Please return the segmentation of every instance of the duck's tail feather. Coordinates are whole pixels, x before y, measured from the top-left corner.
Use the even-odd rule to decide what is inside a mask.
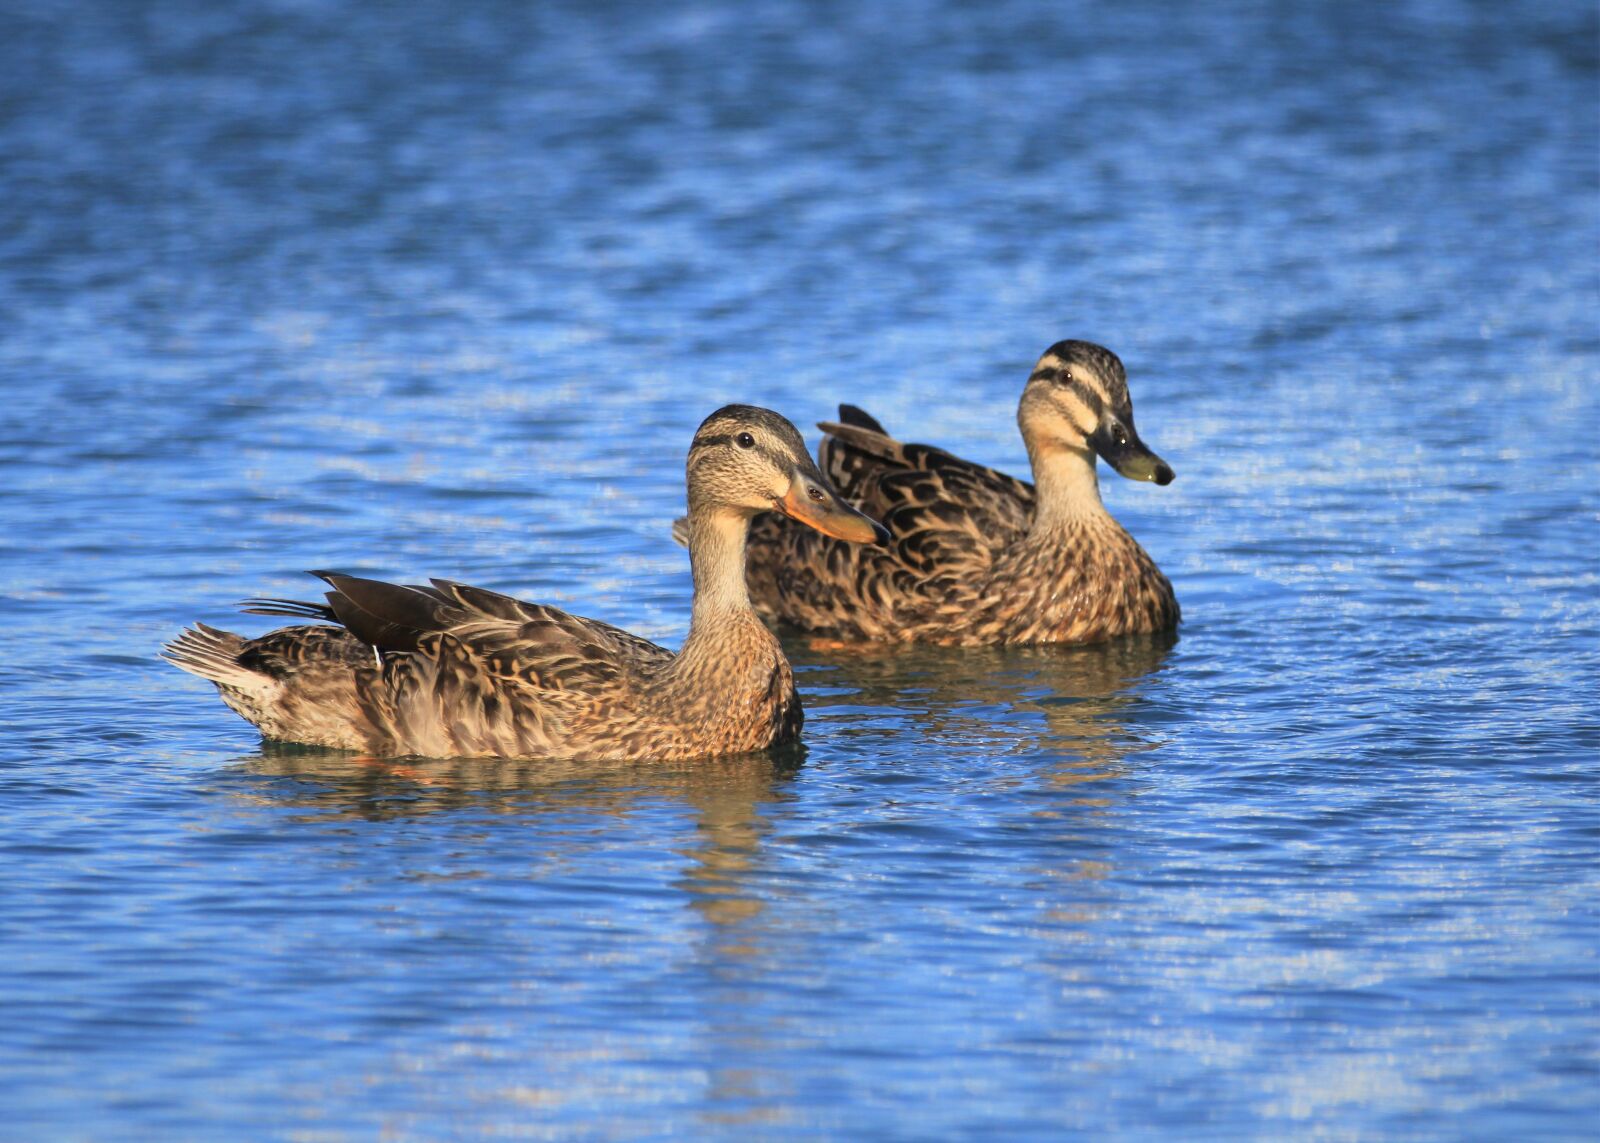
[[[325,604],[271,597],[245,599],[240,605],[243,612],[249,614],[315,619],[330,622],[338,622],[333,609]]]
[[[681,546],[687,548],[689,543],[689,526],[687,517],[679,517],[673,520],[671,531],[672,539]]]
[[[840,422],[845,425],[866,429],[887,436],[887,430],[873,417],[860,408],[851,404],[839,404],[839,411]]]
[[[239,656],[244,644],[242,636],[197,622],[193,628],[187,629],[162,648],[161,657],[180,669],[222,686],[248,690],[261,683],[263,676],[239,663]]]

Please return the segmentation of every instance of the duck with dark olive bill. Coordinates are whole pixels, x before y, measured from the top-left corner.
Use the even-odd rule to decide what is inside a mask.
[[[1092,343],[1068,340],[1050,347],[1032,371],[1020,400],[1017,419],[1036,483],[1029,484],[933,447],[899,442],[868,414],[850,405],[840,405],[840,423],[824,423],[819,465],[846,499],[889,529],[889,543],[867,549],[842,545],[771,514],[758,518],[751,531],[748,579],[751,596],[763,615],[841,641],[916,641],[958,645],[1098,641],[1123,635],[1167,630],[1179,624],[1180,610],[1169,580],[1101,502],[1096,471],[1097,456],[1125,478],[1165,485],[1174,479],[1173,469],[1145,445],[1137,432],[1123,364],[1113,352]]]

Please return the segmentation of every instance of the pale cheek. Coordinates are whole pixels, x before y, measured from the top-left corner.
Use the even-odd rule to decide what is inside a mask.
[[[1060,395],[1057,399],[1057,408],[1068,429],[1076,431],[1080,435],[1086,437],[1092,434],[1097,426],[1097,418],[1095,412],[1080,398],[1069,392]]]
[[[1025,433],[1041,444],[1052,440],[1079,447],[1098,428],[1092,411],[1080,401],[1064,395],[1053,401],[1050,406],[1027,418],[1023,428]]]

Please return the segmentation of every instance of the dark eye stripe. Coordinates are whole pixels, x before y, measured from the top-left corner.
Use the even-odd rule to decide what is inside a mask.
[[[696,438],[691,447],[691,451],[728,444],[732,439],[732,434],[715,434]]]
[[[1056,365],[1038,367],[1030,376],[1030,381],[1047,380],[1069,390],[1082,399],[1098,416],[1103,411],[1106,402],[1098,387],[1091,384],[1087,379],[1075,376],[1066,368]]]
[[[1099,392],[1084,381],[1074,378],[1069,380],[1063,385],[1087,405],[1097,418],[1104,415],[1105,402]]]

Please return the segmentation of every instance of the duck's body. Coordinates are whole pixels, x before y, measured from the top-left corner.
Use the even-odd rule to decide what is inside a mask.
[[[858,408],[841,406],[841,423],[825,423],[819,463],[846,499],[886,526],[892,539],[884,546],[863,549],[837,544],[770,514],[757,518],[750,537],[749,581],[752,599],[764,615],[833,639],[953,644],[1089,642],[1174,628],[1181,613],[1170,583],[1142,547],[1106,510],[1098,493],[1096,453],[1129,477],[1168,484],[1173,474],[1136,436],[1121,363],[1111,352],[1084,342],[1061,342],[1044,355],[1030,378],[1017,415],[1037,483],[1032,485],[929,446],[900,443]]]
[[[858,542],[874,538],[873,524],[835,499],[805,455],[798,433],[777,414],[733,405],[703,423],[689,457],[690,543],[696,590],[689,632],[678,654],[610,625],[466,585],[435,579],[430,587],[406,587],[325,572],[328,604],[259,600],[253,612],[316,618],[341,625],[296,625],[251,640],[199,624],[169,645],[166,655],[176,666],[214,682],[229,706],[274,739],[393,755],[679,760],[762,749],[797,738],[803,718],[791,671],[778,643],[751,608],[744,577],[745,542],[750,516],[772,505]]]
[[[184,633],[169,649],[172,662],[216,683],[224,702],[271,738],[390,756],[681,759],[758,750],[796,739],[804,719],[788,663],[767,627],[751,611],[708,619],[693,628],[678,654],[610,625],[470,586],[435,580],[430,588],[408,587],[326,573],[330,603],[325,610],[308,603],[301,614],[345,623],[343,628],[314,625],[287,627],[250,640],[203,625]]]

